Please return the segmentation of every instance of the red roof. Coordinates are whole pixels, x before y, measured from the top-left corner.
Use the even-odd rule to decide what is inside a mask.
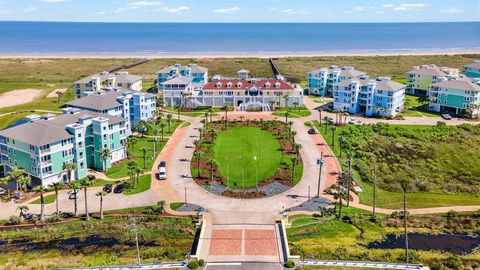
[[[245,90],[252,87],[256,87],[265,90],[270,90],[268,89],[277,90],[294,90],[294,86],[284,81],[280,80],[273,79],[267,80],[243,80],[235,79],[231,80],[225,79],[220,80],[216,80],[208,83],[202,88],[205,90],[226,90],[230,89],[235,90],[235,89],[240,90]],[[280,84],[280,87],[275,87],[276,82]],[[238,87],[237,83],[241,83],[241,87]],[[217,87],[217,83],[221,85],[220,87]],[[269,82],[270,86],[267,87]],[[229,83],[232,85],[229,87]]]

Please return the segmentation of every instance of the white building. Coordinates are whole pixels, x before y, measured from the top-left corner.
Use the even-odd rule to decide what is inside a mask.
[[[106,88],[116,88],[124,90],[142,91],[142,78],[139,76],[131,75],[127,72],[122,72],[110,73],[105,71],[103,72],[86,77],[73,83],[73,85],[75,92],[77,98],[83,97],[85,92],[96,92],[99,90]]]

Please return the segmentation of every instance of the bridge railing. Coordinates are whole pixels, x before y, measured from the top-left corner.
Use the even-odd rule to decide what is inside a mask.
[[[417,269],[426,270],[430,268],[417,264],[391,263],[385,262],[376,262],[354,261],[328,260],[300,260],[299,263],[300,265],[317,266],[326,266],[349,267],[369,268],[392,269],[396,269],[413,270]]]

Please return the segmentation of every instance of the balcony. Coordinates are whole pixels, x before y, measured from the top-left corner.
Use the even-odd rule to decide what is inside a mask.
[[[41,167],[45,167],[51,165],[52,163],[52,161],[50,160],[45,160],[47,161],[42,161],[41,163]]]
[[[48,148],[40,150],[40,155],[43,155],[51,153],[51,148]]]

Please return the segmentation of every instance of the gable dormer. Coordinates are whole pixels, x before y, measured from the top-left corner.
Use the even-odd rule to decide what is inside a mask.
[[[236,88],[241,88],[243,84],[241,84],[243,83],[239,81],[240,82],[237,82],[236,86],[238,87]]]
[[[271,87],[271,83],[267,81],[264,85],[266,88],[270,88]]]
[[[221,82],[217,82],[215,85],[216,88],[218,88],[222,87],[222,83]]]
[[[276,88],[280,88],[281,85],[280,82],[277,82],[274,84]]]
[[[231,88],[233,86],[232,82],[229,82],[226,84],[227,88]]]

